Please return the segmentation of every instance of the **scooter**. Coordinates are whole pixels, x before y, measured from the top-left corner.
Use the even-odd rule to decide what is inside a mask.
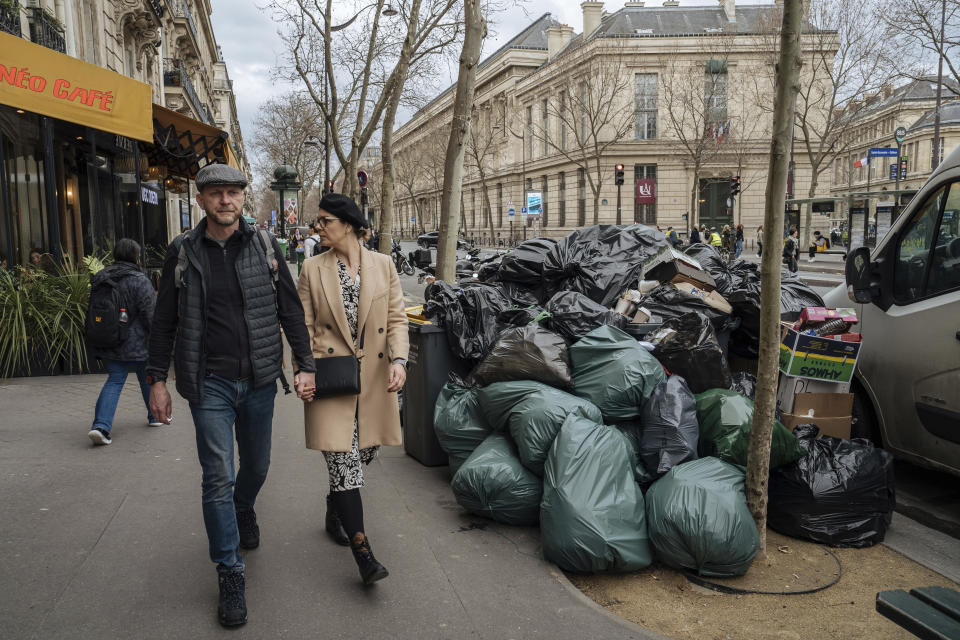
[[[415,270],[413,266],[408,259],[403,253],[400,244],[393,240],[391,249],[391,253],[394,260],[397,272],[410,276],[414,274]]]

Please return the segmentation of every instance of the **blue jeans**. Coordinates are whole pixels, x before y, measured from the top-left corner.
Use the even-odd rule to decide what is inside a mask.
[[[270,461],[272,421],[276,388],[276,382],[257,388],[252,388],[252,379],[233,381],[211,374],[204,379],[204,395],[201,403],[189,403],[195,427],[199,461],[202,468],[202,507],[211,560],[224,569],[243,570],[244,564],[238,551],[239,541],[236,511],[251,510],[266,477]],[[234,436],[239,456],[239,471],[234,472]]]
[[[149,401],[150,389],[146,382],[146,361],[120,361],[101,359],[108,372],[108,377],[101,391],[96,404],[93,428],[98,428],[108,433],[111,429],[118,401],[130,369],[134,370],[137,376],[144,402],[148,411],[147,422],[153,422],[153,418],[149,411]]]
[[[739,258],[743,250],[743,240],[736,240],[736,245],[735,258]]]

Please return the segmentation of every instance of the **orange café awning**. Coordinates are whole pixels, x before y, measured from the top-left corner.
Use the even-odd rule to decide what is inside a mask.
[[[223,163],[239,168],[238,163],[228,139],[228,134],[215,127],[159,105],[153,104],[153,123],[154,133],[152,143],[141,147],[150,159],[151,164],[165,166],[174,174],[193,179],[201,167],[213,163]]]
[[[151,119],[151,87],[147,84],[33,43],[5,32],[0,32],[0,104],[6,105],[146,142],[152,141],[154,128]]]

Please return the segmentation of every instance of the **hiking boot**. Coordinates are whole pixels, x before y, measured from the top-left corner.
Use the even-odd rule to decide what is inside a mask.
[[[326,531],[333,541],[339,545],[346,546],[350,546],[350,538],[346,532],[340,517],[333,504],[332,499],[332,495],[328,494],[326,498],[326,508],[325,527]]]
[[[100,428],[93,428],[88,433],[88,437],[90,438],[94,445],[108,445],[112,443],[112,439],[110,437],[108,432]]]
[[[244,549],[253,549],[259,547],[260,537],[259,528],[257,522],[256,515],[253,509],[236,511],[236,517],[240,542],[239,543],[240,547]]]
[[[245,598],[245,575],[243,571],[218,570],[219,588],[218,619],[221,625],[228,627],[245,624],[247,620],[247,612]]]
[[[389,572],[383,565],[378,562],[372,553],[368,539],[363,532],[358,532],[353,538],[350,543],[352,552],[357,563],[361,578],[365,585],[369,585],[388,576]]]

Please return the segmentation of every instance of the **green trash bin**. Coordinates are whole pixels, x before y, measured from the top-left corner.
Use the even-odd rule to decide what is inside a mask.
[[[405,452],[425,466],[440,466],[448,464],[447,455],[440,446],[436,436],[433,423],[434,409],[441,389],[452,372],[465,378],[471,368],[469,363],[451,354],[445,330],[435,325],[424,325],[411,322],[409,326],[410,353],[408,360],[407,380],[403,392],[401,416]]]
[[[287,242],[285,238],[280,237],[276,237],[278,243],[281,251],[282,260],[287,261]]]

